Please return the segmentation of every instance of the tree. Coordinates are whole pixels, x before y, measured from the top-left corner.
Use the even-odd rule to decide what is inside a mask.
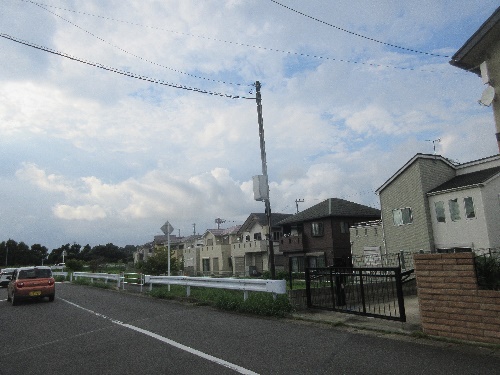
[[[168,274],[168,249],[163,250],[156,250],[153,256],[149,257],[144,263],[142,268],[144,273],[153,275]],[[178,260],[170,254],[170,268],[171,272],[178,272],[179,268]]]
[[[48,255],[48,249],[40,244],[33,244],[31,247],[31,256],[34,261],[33,265],[34,264],[38,265],[39,264],[43,264],[46,259],[47,259]]]

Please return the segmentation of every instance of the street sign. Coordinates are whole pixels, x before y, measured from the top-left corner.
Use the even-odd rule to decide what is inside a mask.
[[[174,229],[168,221],[166,221],[164,225],[160,228],[165,235],[170,234],[172,233]]]

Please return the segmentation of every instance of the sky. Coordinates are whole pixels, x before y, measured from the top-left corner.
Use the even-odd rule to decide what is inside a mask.
[[[255,82],[260,81],[266,158],[272,212],[291,213],[303,210],[332,197],[380,208],[375,190],[417,153],[436,153],[460,163],[498,154],[492,109],[477,104],[484,88],[480,77],[449,65],[450,58],[498,7],[498,0],[480,0],[472,7],[469,0],[339,0],[335,2],[287,0],[185,0],[55,1],[0,0],[0,241],[11,239],[54,249],[66,243],[91,244],[140,245],[150,242],[168,220],[177,235],[203,234],[207,229],[217,228],[216,218],[225,220],[221,228],[242,224],[251,212],[264,212],[264,202],[254,200],[252,176],[262,174]]]

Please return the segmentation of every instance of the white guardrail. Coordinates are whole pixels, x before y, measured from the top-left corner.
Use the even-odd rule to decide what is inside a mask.
[[[251,291],[272,293],[275,300],[277,294],[286,294],[286,281],[284,280],[247,279],[223,278],[198,277],[178,276],[152,276],[146,275],[144,279],[146,284],[150,285],[149,289],[152,290],[153,284],[170,285],[179,285],[186,286],[186,290],[187,296],[190,296],[190,286],[198,287],[217,288],[236,290],[244,291],[244,300],[248,299],[248,292]]]
[[[118,289],[120,286],[121,279],[121,275],[119,274],[96,273],[81,272],[75,272],[72,274],[72,278],[77,279],[80,277],[86,278],[90,278],[92,283],[95,279],[100,280],[104,280],[106,284],[109,280],[115,281],[117,284]]]
[[[272,293],[275,300],[278,294],[286,294],[286,280],[250,279],[222,278],[199,277],[177,276],[156,276],[144,275],[141,279],[142,283],[136,284],[141,286],[141,292],[143,283],[149,285],[149,290],[152,290],[153,285],[178,285],[185,286],[187,296],[190,296],[190,287],[197,287],[216,288],[243,291],[244,295],[244,300],[247,300],[249,291]],[[75,272],[71,275],[75,280],[80,277],[90,278],[92,283],[94,279],[107,281],[111,280],[116,282],[119,289],[122,281],[125,288],[125,280],[124,275],[116,274],[79,272]]]

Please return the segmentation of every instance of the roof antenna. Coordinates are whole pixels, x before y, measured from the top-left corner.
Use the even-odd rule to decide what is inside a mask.
[[[224,223],[225,222],[227,221],[225,220],[220,218],[216,218],[218,219],[215,219],[215,223],[217,224],[217,229],[220,229],[220,224]]]
[[[304,199],[297,199],[295,200],[297,213],[299,213],[299,207],[298,203],[300,203],[304,202]]]
[[[438,139],[432,140],[427,140],[425,141],[432,142],[433,144],[433,154],[436,155],[436,144],[441,142],[441,140],[439,137]]]

